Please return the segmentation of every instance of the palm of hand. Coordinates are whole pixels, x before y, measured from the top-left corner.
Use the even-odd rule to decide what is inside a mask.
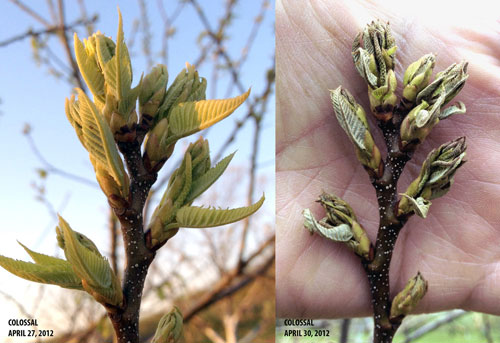
[[[378,220],[378,210],[374,192],[367,175],[355,157],[354,149],[334,117],[328,91],[341,85],[350,91],[369,114],[366,86],[355,70],[350,55],[352,39],[365,22],[355,23],[352,7],[330,9],[320,1],[310,3],[277,1],[277,28],[278,107],[277,116],[277,234],[277,298],[278,316],[341,317],[368,315],[370,298],[365,274],[356,256],[343,246],[309,234],[303,229],[301,211],[309,207],[319,219],[324,213],[315,200],[323,189],[336,194],[351,204],[371,240],[375,242]],[[417,310],[425,312],[462,308],[499,314],[500,280],[500,213],[497,209],[500,198],[500,138],[498,134],[500,126],[500,81],[499,52],[491,50],[493,44],[489,35],[474,28],[449,30],[444,34],[419,25],[407,18],[396,18],[378,13],[373,8],[367,10],[371,19],[378,18],[389,21],[398,46],[396,72],[400,86],[405,67],[425,54],[433,51],[437,56],[434,74],[452,63],[466,58],[469,62],[469,79],[457,99],[467,104],[467,114],[453,117],[439,123],[408,164],[400,180],[398,191],[402,193],[419,172],[421,164],[431,149],[463,135],[468,137],[467,163],[457,172],[451,192],[433,202],[426,220],[413,216],[402,230],[395,249],[391,266],[391,290],[395,295],[419,270],[429,282],[429,289]],[[386,150],[373,119],[369,118],[372,132],[381,151]]]

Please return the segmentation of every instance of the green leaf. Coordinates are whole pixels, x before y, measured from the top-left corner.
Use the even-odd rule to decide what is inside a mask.
[[[199,196],[211,186],[224,172],[234,156],[235,152],[226,157],[218,163],[215,167],[211,168],[203,175],[197,179],[193,181],[190,191],[184,203],[190,203]]]
[[[59,225],[64,237],[64,250],[67,260],[71,264],[76,275],[84,281],[84,286],[85,290],[95,297],[100,302],[105,302],[114,305],[121,303],[123,295],[119,286],[118,281],[111,268],[107,259],[101,256],[97,253],[84,246],[79,240],[76,233],[72,230],[67,222],[63,218],[59,216]]]
[[[104,84],[104,77],[97,63],[97,58],[93,49],[90,50],[91,40],[95,40],[95,37],[91,37],[83,44],[75,32],[74,37],[74,45],[76,60],[80,71],[87,85],[94,96],[94,101],[98,101],[102,107],[105,103]]]
[[[54,257],[39,253],[33,251],[28,248],[18,241],[18,244],[22,246],[25,251],[30,255],[34,262],[40,265],[46,265],[51,266],[49,265],[55,266],[59,265],[70,266],[70,265],[67,261]]]
[[[70,123],[74,128],[78,138],[83,146],[85,147],[85,142],[83,136],[81,122],[81,118],[80,118],[78,101],[75,100],[75,96],[73,94],[70,99],[66,98],[65,101],[65,111],[67,118]]]
[[[258,210],[264,202],[265,198],[263,195],[260,200],[250,206],[233,209],[223,209],[207,208],[188,206],[183,207],[178,210],[176,216],[176,223],[173,223],[167,226],[167,229],[172,228],[168,226],[192,228],[202,228],[219,226],[235,222],[245,218],[249,216]]]
[[[65,288],[83,290],[81,281],[76,275],[68,262],[57,258],[34,252],[19,243],[31,256],[36,263],[26,262],[5,257],[0,255],[0,266],[15,275],[24,279],[35,282],[47,284],[53,284]]]
[[[184,159],[184,170],[183,185],[181,190],[179,194],[173,199],[174,203],[174,208],[180,208],[186,203],[185,200],[191,188],[192,182],[192,166],[191,155],[189,151],[186,151]]]
[[[98,112],[95,106],[81,89],[77,89],[79,101],[79,111],[81,122],[83,139],[85,143],[85,147],[94,159],[99,162],[116,181],[122,188],[124,192],[125,197],[128,191],[126,186],[125,173],[123,163],[119,155],[113,136],[109,127],[105,120]]]
[[[116,64],[116,77],[117,83],[116,87],[117,93],[117,99],[120,100],[124,99],[127,95],[127,93],[130,89],[130,86],[132,82],[132,76],[131,63],[129,53],[126,45],[124,41],[123,24],[122,16],[120,11],[118,9],[119,17],[119,23],[117,37],[115,59],[114,63]]]
[[[191,135],[212,125],[227,117],[249,97],[250,89],[245,93],[236,97],[228,99],[210,100],[203,100],[191,102],[185,102],[174,106],[169,117],[169,129],[173,134],[167,141],[167,145],[185,136]]]

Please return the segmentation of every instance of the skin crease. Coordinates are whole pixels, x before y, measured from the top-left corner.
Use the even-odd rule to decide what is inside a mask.
[[[398,78],[398,94],[401,94],[402,75],[409,64],[430,51],[437,55],[434,74],[463,59],[469,61],[468,72],[470,76],[463,90],[455,99],[466,103],[467,114],[454,116],[438,124],[407,165],[399,183],[398,191],[402,193],[419,172],[421,164],[432,148],[463,135],[467,136],[467,163],[458,170],[451,191],[443,197],[434,200],[426,220],[413,215],[400,233],[391,264],[391,293],[393,297],[419,270],[430,285],[428,291],[415,312],[431,312],[459,308],[500,315],[500,171],[500,19],[467,20],[467,9],[449,4],[448,18],[453,20],[441,24],[438,13],[423,21],[424,11],[414,14],[405,8],[405,2],[343,1],[281,1],[276,2],[277,78],[277,294],[277,316],[282,317],[334,318],[371,315],[368,283],[358,258],[344,246],[309,234],[302,226],[302,210],[309,207],[319,220],[325,213],[315,201],[323,189],[336,194],[351,204],[373,244],[378,230],[378,211],[374,190],[366,173],[356,159],[352,145],[334,117],[328,89],[334,89],[341,85],[350,91],[365,109],[377,144],[384,155],[385,148],[374,119],[370,114],[365,83],[354,68],[351,55],[351,44],[357,32],[374,19],[389,21],[398,46],[395,71]],[[436,2],[419,2],[419,8],[432,8]],[[486,1],[484,6],[472,5],[489,14]]]

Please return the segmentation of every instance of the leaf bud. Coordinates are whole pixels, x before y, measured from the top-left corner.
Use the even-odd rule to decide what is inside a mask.
[[[391,119],[393,109],[397,101],[397,97],[395,91],[397,82],[394,72],[394,63],[396,50],[397,48],[388,23],[386,24],[380,21],[375,21],[366,26],[364,30],[357,35],[353,43],[352,50],[353,60],[356,68],[361,76],[367,82],[371,108],[378,120],[387,121]]]
[[[373,89],[369,89],[370,108],[375,117],[379,120],[384,121],[389,121],[392,117],[392,113],[397,102],[398,98],[395,93],[397,85],[397,80],[395,74],[393,70],[389,70],[387,74],[386,82],[383,86]]]
[[[398,211],[398,215],[409,214],[413,212],[425,218],[431,200],[440,197],[448,192],[453,182],[453,178],[458,168],[462,166],[465,162],[466,148],[465,137],[461,137],[453,141],[444,144],[430,152],[423,164],[419,175],[410,185],[399,202]],[[418,213],[422,210],[426,212],[421,215]]]
[[[439,104],[429,107],[428,103],[423,100],[420,104],[413,108],[403,121],[401,125],[401,140],[403,147],[411,143],[419,144],[423,142],[432,129],[439,121]]]
[[[158,111],[160,118],[168,117],[173,107],[182,102],[204,100],[206,96],[206,81],[204,78],[200,78],[194,66],[186,62],[186,68],[181,71],[170,86],[167,91],[163,101]]]
[[[144,77],[141,83],[142,85],[139,94],[139,109],[141,120],[141,124],[145,124],[148,128],[150,124],[158,112],[158,110],[166,94],[166,87],[168,80],[168,72],[165,65],[156,65],[151,71],[151,72]]]
[[[128,194],[123,194],[123,190],[113,177],[108,173],[106,169],[101,167],[100,163],[97,163],[95,170],[97,180],[102,190],[106,196],[111,207],[119,211],[123,211],[128,205],[126,198]],[[127,175],[125,172],[124,177],[126,181],[126,188],[128,188],[129,180]]]
[[[370,241],[367,236],[365,231],[357,221],[355,214],[349,204],[337,196],[323,192],[317,201],[323,206],[326,211],[327,216],[318,222],[308,208],[303,211],[304,221],[304,226],[312,233],[316,233],[325,238],[338,242],[343,242],[354,252],[365,259],[369,259],[371,250],[372,250]]]
[[[152,341],[152,343],[176,343],[180,342],[183,334],[183,318],[181,313],[179,309],[174,306],[174,308],[160,319],[156,332]]]
[[[390,314],[391,319],[401,316],[405,316],[412,312],[416,308],[419,301],[423,298],[427,291],[428,285],[427,281],[423,278],[419,271],[416,276],[409,280],[404,289],[396,295],[392,302]]]
[[[467,73],[467,68],[468,62],[463,61],[458,64],[454,63],[445,70],[437,74],[434,81],[419,92],[416,99],[417,104],[424,100],[430,105],[436,103],[442,96],[444,99],[440,106],[444,106],[456,96],[463,87],[469,75]]]
[[[435,56],[432,54],[427,54],[422,57],[417,61],[411,64],[410,65],[405,72],[403,80],[403,98],[402,100],[404,105],[409,108],[415,103],[416,97],[419,92],[428,85],[430,80],[435,63]]]
[[[164,118],[158,122],[158,123],[149,133],[146,140],[144,158],[144,162],[145,166],[148,171],[158,171],[164,163],[171,155],[173,151],[173,144],[167,145],[166,142],[168,135],[168,122],[167,118]]]
[[[188,150],[191,155],[192,159],[192,177],[193,181],[204,175],[210,168],[211,164],[209,150],[209,142],[201,137],[194,143],[190,143]]]

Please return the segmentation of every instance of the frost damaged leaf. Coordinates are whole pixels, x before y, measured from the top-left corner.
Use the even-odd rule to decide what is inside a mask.
[[[233,112],[249,97],[250,89],[247,92],[239,96],[230,99],[208,100],[204,100],[189,102],[183,102],[173,107],[168,119],[172,135],[168,140],[169,144],[183,137],[188,136],[209,127],[230,115]]]
[[[427,216],[430,206],[432,203],[430,201],[425,199],[421,197],[419,197],[415,199],[405,194],[400,194],[408,200],[408,204],[410,209],[414,211],[418,216],[425,219]]]
[[[340,87],[330,93],[332,102],[338,122],[358,149],[362,150],[366,150],[365,142],[365,136],[368,126],[364,112],[359,111],[353,98],[347,91]]]
[[[176,215],[176,222],[169,225],[172,226],[190,228],[202,228],[219,226],[232,223],[248,217],[259,209],[262,205],[266,197],[262,196],[260,200],[250,206],[232,209],[223,209],[207,208],[191,206],[186,206],[179,209]]]
[[[458,102],[454,105],[450,106],[442,111],[439,115],[439,119],[442,120],[447,118],[455,114],[465,114],[466,112],[466,108],[464,103],[462,102]]]
[[[355,100],[353,96],[346,90],[339,86],[338,88],[330,92],[335,114],[339,123],[355,147],[357,157],[360,162],[370,173],[380,177],[383,171],[381,161],[381,157],[380,152],[373,140],[364,110]]]
[[[316,233],[323,237],[331,240],[337,242],[346,242],[350,241],[353,236],[353,233],[349,225],[345,224],[341,224],[337,226],[330,225],[323,220],[320,222],[317,221],[312,214],[308,208],[303,211],[304,221],[304,227],[308,229],[311,234]]]

